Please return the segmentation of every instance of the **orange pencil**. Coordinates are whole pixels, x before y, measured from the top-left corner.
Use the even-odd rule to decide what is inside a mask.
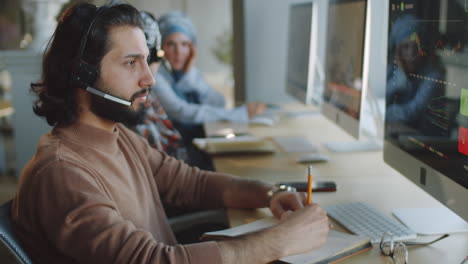
[[[307,195],[307,204],[310,205],[312,201],[312,186],[313,182],[312,167],[310,164],[308,167],[308,178]]]

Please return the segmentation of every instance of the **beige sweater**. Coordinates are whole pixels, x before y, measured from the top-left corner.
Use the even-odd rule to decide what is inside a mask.
[[[113,133],[83,124],[76,124],[63,128],[55,128],[41,139],[35,155],[22,172],[18,193],[13,202],[12,215],[15,231],[26,250],[36,263],[205,263],[222,263],[219,248],[215,242],[207,242],[188,245],[178,245],[168,223],[162,205],[161,200],[173,205],[206,208],[222,207],[222,194],[232,176],[208,172],[193,168],[150,147],[145,140],[118,123]]]

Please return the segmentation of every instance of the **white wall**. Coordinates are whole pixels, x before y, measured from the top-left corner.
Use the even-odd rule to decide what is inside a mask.
[[[247,101],[259,100],[264,101],[268,98],[271,102],[289,101],[293,100],[285,93],[285,83],[287,51],[287,37],[289,4],[296,2],[305,2],[294,0],[244,0],[245,48],[245,68],[246,97]]]
[[[294,101],[285,91],[285,85],[287,52],[288,20],[289,4],[294,3],[308,2],[303,0],[245,0],[245,26],[246,34],[245,38],[246,46],[246,91],[247,100],[266,100],[276,102]],[[369,8],[371,23],[371,42],[369,69],[369,85],[377,96],[384,96],[386,64],[387,14],[385,10],[389,0],[369,0]],[[326,31],[326,16],[328,0],[314,0],[321,10],[318,12],[320,16],[318,27],[321,32]],[[325,41],[321,40],[316,55],[324,66]]]

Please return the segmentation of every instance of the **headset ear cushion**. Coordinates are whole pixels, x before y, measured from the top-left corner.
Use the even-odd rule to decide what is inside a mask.
[[[93,87],[99,76],[99,71],[97,67],[93,65],[87,63],[83,61],[81,61],[78,66],[74,77],[73,80],[75,84],[84,88],[88,87],[89,86]]]

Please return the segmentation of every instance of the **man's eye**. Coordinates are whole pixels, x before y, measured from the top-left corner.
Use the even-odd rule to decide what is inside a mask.
[[[130,65],[134,65],[136,62],[136,60],[130,60],[132,61],[128,61],[127,64]]]

